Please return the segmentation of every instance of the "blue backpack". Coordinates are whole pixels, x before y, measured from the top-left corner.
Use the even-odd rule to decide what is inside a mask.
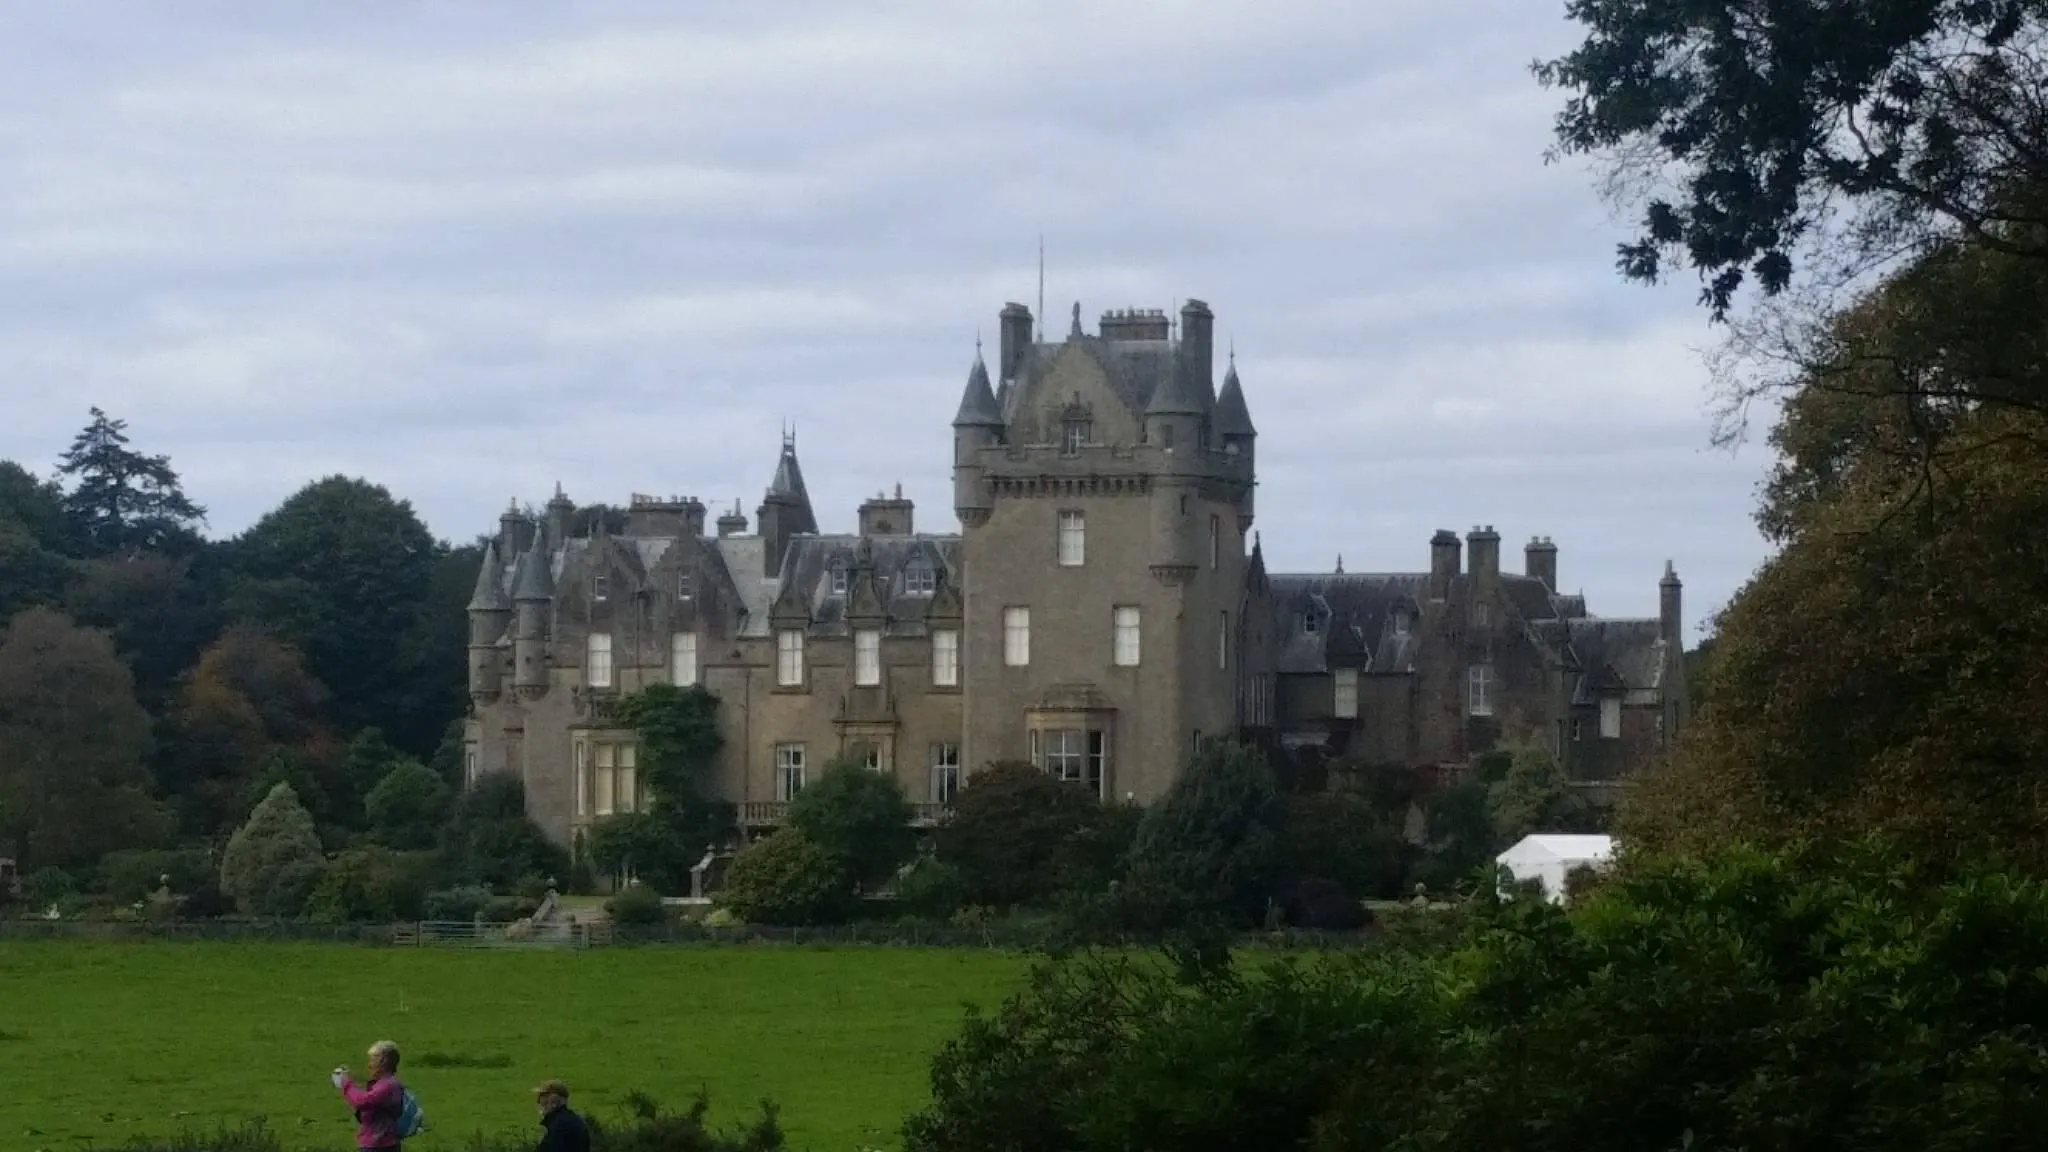
[[[399,1113],[396,1124],[397,1134],[401,1140],[410,1139],[424,1129],[425,1123],[423,1111],[417,1098],[410,1089],[406,1089],[403,1094]]]

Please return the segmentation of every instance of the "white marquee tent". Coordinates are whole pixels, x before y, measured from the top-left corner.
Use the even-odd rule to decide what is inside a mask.
[[[1566,895],[1566,876],[1581,866],[1602,870],[1610,863],[1613,853],[1613,839],[1604,835],[1533,834],[1526,837],[1496,857],[1496,865],[1505,869],[1516,884],[1532,880],[1540,882],[1547,898],[1554,903],[1562,903]]]

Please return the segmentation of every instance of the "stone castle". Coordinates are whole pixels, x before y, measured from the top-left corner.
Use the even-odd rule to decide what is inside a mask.
[[[863,502],[853,534],[822,534],[792,438],[787,436],[751,531],[738,506],[708,524],[697,499],[632,496],[622,529],[575,533],[575,507],[559,490],[538,517],[508,509],[487,551],[470,609],[468,774],[519,773],[536,822],[565,844],[588,823],[647,803],[632,733],[607,724],[604,700],[655,683],[702,684],[718,696],[725,738],[714,787],[751,831],[779,824],[787,801],[831,761],[849,757],[898,778],[925,821],[938,818],[967,774],[993,760],[1026,760],[1115,800],[1153,801],[1206,739],[1237,737],[1376,763],[1455,765],[1506,740],[1535,740],[1555,749],[1573,780],[1610,782],[1654,755],[1686,717],[1679,578],[1666,563],[1658,619],[1601,619],[1557,586],[1557,547],[1532,538],[1521,574],[1501,571],[1499,535],[1490,527],[1434,534],[1424,572],[1269,574],[1253,529],[1256,433],[1233,356],[1215,387],[1214,320],[1206,304],[1188,300],[1176,325],[1162,310],[1111,311],[1089,335],[1077,307],[1064,341],[1040,341],[1026,306],[1005,306],[994,373],[978,352],[953,423],[955,533],[921,533],[902,490]]]

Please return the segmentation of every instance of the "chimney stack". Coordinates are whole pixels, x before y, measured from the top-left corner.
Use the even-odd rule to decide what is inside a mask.
[[[1213,401],[1215,389],[1213,370],[1213,315],[1206,303],[1196,299],[1188,299],[1181,308],[1181,349],[1192,380],[1202,388],[1205,401]]]
[[[1033,315],[1025,304],[1010,302],[1002,309],[999,320],[1000,334],[998,383],[1015,379],[1033,341]]]
[[[1451,585],[1460,572],[1460,543],[1456,534],[1446,529],[1438,529],[1430,540],[1431,573],[1430,582],[1430,600],[1439,602],[1447,600]]]
[[[1548,536],[1532,536],[1525,548],[1525,575],[1540,580],[1547,590],[1554,594],[1557,590],[1557,548]]]

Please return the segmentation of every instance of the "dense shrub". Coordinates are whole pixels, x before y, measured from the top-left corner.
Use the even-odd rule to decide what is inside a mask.
[[[806,785],[789,804],[788,825],[837,861],[842,873],[854,884],[870,888],[887,880],[913,854],[916,836],[910,825],[914,812],[899,782],[891,775],[873,771],[854,761],[840,761],[829,764],[819,779]]]
[[[1739,849],[1706,863],[1650,863],[1610,878],[1575,909],[1533,900],[1474,900],[1463,913],[1409,912],[1463,932],[1449,951],[1389,947],[1193,973],[1163,962],[1087,954],[1046,964],[992,1017],[974,1015],[932,1065],[932,1105],[905,1126],[910,1152],[1288,1147],[1312,1150],[1509,1148],[1531,1152],[1632,1152],[1655,1148],[1835,1148],[1874,1152],[2030,1147],[2048,1110],[2048,1043],[2034,1022],[2048,1018],[2048,884],[1983,867],[1931,886],[1906,855],[1860,844],[1809,848],[1776,857]]]
[[[425,897],[423,913],[425,919],[440,921],[466,921],[475,919],[492,900],[492,891],[485,885],[464,885],[430,892]]]
[[[338,854],[329,863],[307,906],[307,916],[325,922],[419,920],[424,909],[432,863],[431,854],[394,852],[373,846]]]
[[[53,904],[60,904],[67,898],[76,896],[79,891],[79,884],[68,872],[53,866],[46,866],[36,870],[21,880],[22,901],[37,912]]]
[[[1294,927],[1325,931],[1352,931],[1363,927],[1368,919],[1360,901],[1347,893],[1344,886],[1325,878],[1311,877],[1291,882],[1282,889],[1278,901],[1286,923]]]
[[[1174,928],[1210,918],[1225,924],[1247,925],[1259,922],[1282,871],[1279,832],[1282,818],[1274,775],[1261,754],[1242,745],[1219,743],[1197,755],[1157,804],[1145,812],[1130,852],[1131,868],[1121,907],[1128,922],[1134,928]]]
[[[467,884],[484,884],[505,890],[527,875],[562,876],[568,872],[567,854],[526,817],[523,783],[510,774],[490,773],[456,800],[451,818],[442,831],[439,844],[442,876]]]
[[[1291,795],[1283,798],[1283,870],[1296,883],[1314,878],[1334,883],[1355,898],[1388,898],[1399,895],[1416,850],[1401,837],[1401,829],[1391,815],[1376,810],[1365,792],[1347,791]]]
[[[605,907],[614,923],[624,926],[658,926],[667,922],[667,911],[659,894],[643,884],[631,884],[607,901]]]
[[[772,925],[799,925],[830,923],[842,920],[850,910],[849,890],[839,861],[799,831],[792,829],[773,834],[741,851],[732,864],[720,902],[746,921]]]
[[[166,875],[172,893],[187,893],[213,880],[211,860],[203,849],[183,850],[124,850],[110,853],[100,860],[98,867],[100,889],[115,904],[130,904],[147,897],[164,885]]]
[[[402,758],[389,768],[367,793],[364,804],[372,835],[383,845],[398,850],[422,850],[433,846],[439,829],[448,819],[452,797],[450,787],[436,772],[415,760]]]
[[[936,832],[937,856],[960,870],[967,888],[966,899],[973,904],[1000,907],[1044,902],[1055,893],[1059,882],[1056,864],[1064,846],[1092,826],[1102,804],[1080,785],[1056,780],[1027,762],[996,762],[969,775],[955,798],[952,817]]]
[[[268,916],[299,916],[326,868],[313,820],[289,784],[279,783],[256,805],[247,823],[232,836],[222,858],[221,885],[244,913]]]
[[[906,913],[929,919],[945,919],[962,907],[967,886],[958,867],[934,857],[921,858],[907,869],[897,881],[896,892],[899,905]]]

